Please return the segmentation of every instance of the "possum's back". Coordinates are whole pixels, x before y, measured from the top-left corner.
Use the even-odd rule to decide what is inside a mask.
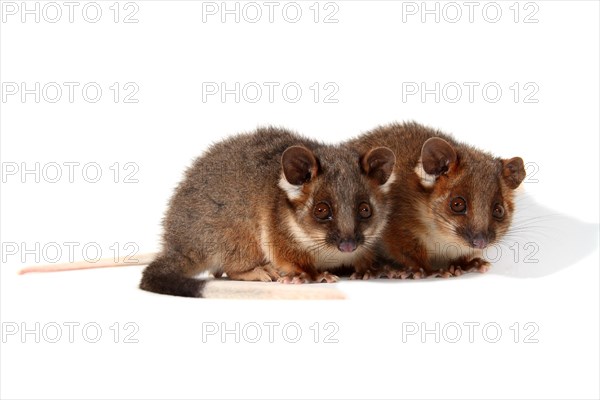
[[[263,128],[251,133],[236,135],[213,145],[201,156],[193,164],[187,171],[184,178],[175,191],[165,221],[165,234],[188,235],[203,232],[207,234],[218,234],[227,226],[233,225],[233,221],[237,221],[236,225],[238,229],[243,228],[239,221],[252,221],[257,219],[256,208],[261,206],[257,201],[260,196],[271,192],[274,199],[278,190],[277,186],[281,173],[281,156],[285,149],[293,145],[303,145],[309,148],[315,148],[317,143],[287,130],[274,128]]]

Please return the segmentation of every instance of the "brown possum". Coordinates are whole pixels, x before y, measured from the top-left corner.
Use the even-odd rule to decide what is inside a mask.
[[[282,129],[264,128],[250,134],[241,134],[215,144],[192,165],[174,193],[164,220],[163,248],[143,272],[140,288],[151,292],[188,297],[204,297],[215,282],[196,278],[199,273],[212,272],[216,277],[224,273],[233,280],[293,283],[316,282],[333,282],[338,279],[332,272],[341,267],[350,267],[358,271],[367,271],[376,258],[378,242],[386,223],[388,214],[387,195],[393,176],[395,157],[391,150],[380,146],[361,152],[342,146],[326,145]]]
[[[393,150],[397,160],[394,171],[394,180],[391,184],[390,195],[392,204],[389,219],[382,236],[384,257],[391,261],[392,268],[354,275],[365,280],[372,274],[383,274],[393,278],[422,277],[432,275],[447,277],[474,270],[486,272],[490,264],[483,259],[483,250],[500,240],[510,227],[514,208],[514,192],[526,175],[522,158],[501,159],[460,142],[436,130],[414,123],[405,123],[379,127],[347,143],[353,149],[363,152],[375,146],[386,146]]]

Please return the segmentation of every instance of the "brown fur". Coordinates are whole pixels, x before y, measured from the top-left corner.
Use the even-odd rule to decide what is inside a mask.
[[[167,294],[195,297],[202,297],[203,281],[193,278],[199,273],[210,271],[218,275],[226,273],[231,280],[273,281],[283,277],[283,282],[334,281],[336,277],[328,273],[343,265],[359,268],[368,268],[375,257],[376,240],[387,219],[388,210],[383,186],[393,170],[394,154],[388,149],[356,152],[345,147],[325,145],[281,129],[266,128],[251,134],[238,135],[216,144],[194,163],[175,192],[164,220],[163,250],[144,271],[140,287],[145,290]],[[332,220],[320,221],[313,215],[313,206],[325,201],[333,211]],[[370,203],[373,215],[367,221],[358,217],[357,210],[362,202]],[[357,244],[356,251],[343,253],[337,248],[344,240]]]
[[[392,207],[389,220],[383,235],[385,257],[391,259],[397,267],[405,268],[417,275],[421,270],[428,274],[441,269],[464,270],[485,266],[486,262],[481,260],[482,248],[476,248],[497,242],[509,229],[514,208],[514,189],[519,186],[525,175],[522,159],[517,157],[510,160],[504,160],[457,141],[450,136],[415,123],[405,123],[379,127],[349,142],[350,147],[362,152],[377,146],[390,147],[396,155],[395,180],[391,187]],[[465,214],[457,214],[450,209],[450,201],[459,196],[466,200],[467,210]],[[505,208],[504,217],[500,220],[493,217],[492,211],[497,202]],[[423,175],[419,176],[416,170],[420,165]]]

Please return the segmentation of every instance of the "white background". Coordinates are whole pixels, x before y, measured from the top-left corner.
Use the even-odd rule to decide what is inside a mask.
[[[218,15],[202,15],[211,5],[193,1],[136,1],[134,5],[118,4],[118,23],[114,23],[114,1],[98,2],[103,16],[94,24],[82,17],[83,1],[74,9],[73,22],[69,22],[68,9],[61,1],[62,19],[55,23],[26,15],[2,2],[0,79],[3,83],[0,116],[2,170],[1,213],[2,266],[1,271],[1,397],[14,398],[599,398],[598,152],[599,142],[599,3],[592,1],[499,2],[494,4],[478,3],[470,23],[467,5],[439,3],[439,23],[432,14],[421,22],[422,3],[343,1],[320,5],[316,24],[313,2],[298,2],[303,14],[297,24],[284,20],[281,1],[269,23],[268,7],[259,1],[263,16],[256,24],[230,14],[224,24]],[[186,166],[211,143],[232,134],[268,124],[284,126],[325,141],[339,142],[386,122],[413,120],[444,130],[469,143],[503,157],[520,156],[530,164],[517,218],[514,249],[506,247],[490,273],[449,280],[342,282],[336,286],[350,297],[344,301],[215,301],[161,296],[137,290],[142,267],[17,276],[19,267],[36,263],[36,254],[23,254],[23,248],[41,248],[57,242],[63,250],[61,261],[68,261],[66,242],[76,242],[75,259],[81,259],[83,245],[94,241],[110,258],[114,242],[120,250],[133,241],[141,253],[158,250],[165,205]],[[250,83],[279,82],[270,103],[266,86],[259,102],[210,95],[203,103],[203,82]],[[58,183],[34,175],[6,174],[13,166],[33,168],[77,161],[73,183],[69,182],[67,167]],[[62,99],[51,104],[56,92],[41,93],[39,104],[32,95],[6,95],[13,82],[31,89],[54,81],[63,87]],[[449,91],[436,102],[433,94],[408,96],[404,90],[411,83],[463,88],[462,99],[451,103],[457,93]],[[104,173],[97,184],[85,181],[81,166],[96,162]],[[297,103],[284,100],[280,88],[293,81],[304,90]],[[81,87],[93,81],[104,90],[94,104],[82,98]],[[202,337],[208,326],[233,329],[240,323],[239,344],[233,334]],[[90,343],[81,328],[88,322],[103,329],[98,343]],[[484,98],[481,89],[487,83],[501,86],[502,94],[497,102]],[[39,322],[41,337],[6,333],[13,327],[34,329]],[[412,327],[434,329],[439,322],[439,335],[406,335]],[[136,103],[124,103],[127,82],[137,84]],[[324,103],[327,82],[337,86],[336,103]],[[289,343],[296,333],[280,329],[288,322],[303,329],[299,342]],[[126,163],[136,163],[135,183],[125,183]],[[71,104],[65,82],[79,82]],[[478,83],[471,103],[464,81]],[[121,88],[117,104],[109,87],[117,81]],[[266,323],[279,323],[270,344]],[[263,328],[259,343],[252,343],[255,324]],[[321,90],[316,104],[310,87],[317,81]],[[78,323],[71,344],[66,323]],[[121,172],[115,184],[112,166],[118,161]],[[56,324],[62,328],[62,337],[53,344]],[[471,343],[467,323],[477,323]],[[337,23],[324,23],[323,18],[333,12]],[[122,22],[134,10],[137,23]],[[457,325],[463,330],[461,338],[453,344]],[[457,5],[463,18],[452,24]],[[55,18],[55,9],[46,8],[48,20]],[[18,253],[4,251],[12,244],[18,245]],[[496,5],[502,12],[498,22],[494,20]],[[246,18],[254,18],[254,9],[246,8]],[[494,344],[495,327],[503,334]],[[514,82],[521,88],[515,103]]]

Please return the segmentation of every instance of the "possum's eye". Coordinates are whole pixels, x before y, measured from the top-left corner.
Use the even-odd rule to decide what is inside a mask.
[[[467,210],[467,203],[465,199],[459,196],[452,199],[450,203],[450,207],[453,212],[457,214],[465,214]]]
[[[371,208],[369,204],[364,202],[360,204],[358,210],[359,214],[362,219],[367,219],[371,217],[372,213]]]
[[[494,205],[493,212],[493,217],[500,220],[501,219],[503,218],[505,214],[505,210],[503,206],[500,204],[498,203]]]
[[[316,218],[320,220],[328,220],[332,218],[332,214],[330,206],[326,203],[322,202],[317,204],[314,208],[313,213]]]

